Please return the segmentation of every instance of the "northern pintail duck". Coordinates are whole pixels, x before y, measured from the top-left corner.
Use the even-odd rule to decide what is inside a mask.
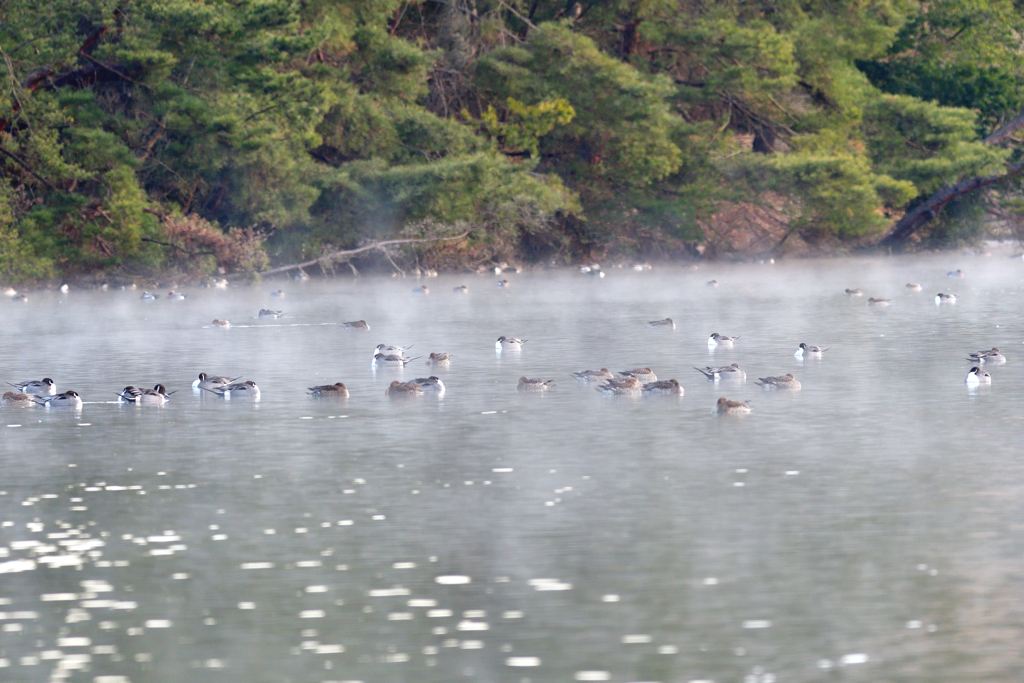
[[[6,391],[0,399],[0,404],[9,406],[28,407],[35,406],[37,403],[33,396],[25,393],[16,393],[12,391]]]
[[[986,385],[991,385],[991,375],[987,372],[976,366],[971,368],[965,379],[965,383],[969,386]]]
[[[185,300],[187,295],[183,293],[177,292],[173,291],[169,291],[167,297],[171,300]]]
[[[524,376],[519,378],[517,385],[517,391],[524,392],[542,392],[547,391],[554,386],[554,381],[552,380],[531,379]]]
[[[12,300],[21,302],[26,303],[28,302],[28,298],[26,294],[22,293],[16,293]]]
[[[258,313],[258,318],[263,319],[267,318],[276,319],[284,316],[283,311],[277,311],[266,309],[261,309]]]
[[[429,294],[429,289],[426,285],[422,285],[413,289],[412,292],[415,294],[420,294],[424,295]]]
[[[271,296],[277,298],[281,298],[285,297],[285,294],[283,290],[279,289],[271,292],[270,293]]]
[[[707,286],[712,287],[717,287],[719,283],[718,284],[717,280],[712,279],[706,283]]]
[[[963,278],[964,276],[964,271],[961,269],[956,269],[958,270],[948,272],[947,275],[948,277]]]
[[[521,350],[522,346],[529,340],[521,340],[517,338],[509,338],[502,336],[497,339],[495,346],[497,351],[510,350]]]
[[[211,323],[212,326],[223,328],[227,329],[231,327],[231,322],[228,320],[213,319]]]
[[[372,367],[398,367],[403,368],[410,362],[417,358],[406,358],[402,356],[393,354],[386,354],[376,353],[373,358]]]
[[[345,384],[340,382],[330,385],[319,385],[308,388],[309,395],[318,398],[349,398],[349,392]]]
[[[412,345],[406,346],[407,347],[384,345],[383,343],[376,346],[374,352],[374,357],[378,354],[389,355],[396,355],[404,357],[406,352],[410,349]]]
[[[259,401],[261,396],[260,388],[252,381],[247,381],[240,383],[234,383],[214,389],[207,390],[229,400],[238,400]]]
[[[369,331],[370,327],[365,320],[354,321],[344,322],[343,325],[346,329],[356,329],[360,330]]]
[[[609,395],[639,395],[643,392],[644,383],[635,376],[615,378],[607,380],[596,388],[596,390]]]
[[[82,407],[82,400],[76,391],[69,390],[60,394],[39,397],[35,398],[37,402],[44,405],[49,408],[73,408],[78,409]]]
[[[936,305],[947,304],[955,304],[957,300],[956,295],[943,293],[941,292],[936,295],[935,300]]]
[[[140,298],[143,300],[155,300],[159,298],[159,295],[154,294],[147,291],[144,291]]]
[[[500,288],[508,288],[510,285],[510,283],[507,279],[503,279],[498,281],[497,286]]]
[[[824,352],[831,348],[822,348],[815,345],[811,345],[801,342],[798,348],[794,354],[795,358],[816,357],[821,357]]]
[[[468,293],[469,289],[468,286],[464,285],[460,285],[460,286],[453,287],[452,291],[455,293]]]
[[[907,290],[914,291],[920,291],[923,289],[921,284],[907,283],[905,286]]]
[[[890,300],[871,297],[866,304],[870,306],[884,307],[890,305]]]
[[[63,283],[59,289],[60,293],[67,294],[69,291],[69,285],[65,283],[64,285]]]
[[[403,383],[396,380],[391,382],[386,391],[386,396],[390,398],[402,398],[423,395],[424,391],[423,387],[412,382]]]
[[[671,318],[665,318],[667,319],[653,321],[649,321],[648,325],[652,327],[667,327],[672,329],[676,328],[675,324]]]
[[[998,348],[994,347],[992,349],[979,351],[969,354],[969,359],[975,363],[984,364],[1004,364],[1006,360],[1005,356],[1000,352]]]
[[[742,381],[746,381],[746,374],[736,362],[728,366],[697,368],[693,368],[704,375],[708,380],[717,382],[720,379],[728,379]]]
[[[638,368],[626,371],[620,371],[618,374],[622,377],[634,377],[642,383],[648,383],[658,381],[657,377],[654,372],[649,366],[644,368]]]
[[[410,381],[410,383],[419,385],[425,393],[435,393],[439,396],[444,395],[446,388],[442,380],[436,376],[432,376],[425,378],[417,378]]]
[[[792,373],[785,374],[787,375],[759,378],[756,383],[766,389],[780,389],[799,390],[802,384],[796,379]]]
[[[239,378],[230,378],[212,375],[202,372],[198,375],[198,379],[193,382],[192,388],[198,390],[217,391],[232,384]]]
[[[451,363],[451,356],[446,353],[437,353],[431,352],[426,362],[428,365],[441,366],[449,366]]]
[[[684,395],[684,388],[674,379],[669,379],[655,382],[645,383],[642,388],[643,393],[648,394],[653,394],[676,395],[680,396]]]
[[[228,288],[229,284],[228,280],[224,278],[218,278],[213,280],[213,287],[220,289],[224,289]]]
[[[22,393],[38,396],[56,395],[56,386],[54,381],[50,378],[43,378],[42,380],[17,382],[8,384],[16,388]]]
[[[611,379],[615,377],[608,368],[602,368],[599,370],[587,370],[571,373],[572,376],[583,382],[597,382]]]
[[[169,395],[164,385],[158,384],[152,389],[143,389],[130,386],[125,387],[119,395],[119,402],[134,403],[138,405],[153,405],[162,406],[167,402]]]
[[[14,298],[19,293],[11,287],[4,288],[3,294],[9,298]]]
[[[730,400],[724,397],[720,397],[717,402],[716,410],[718,415],[736,415],[747,414],[751,412],[751,408],[748,402],[744,401],[740,401]]]
[[[734,341],[738,339],[740,336],[733,337],[722,335],[714,331],[708,338],[708,346],[711,347],[720,346],[724,348],[732,348],[734,345]]]
[[[863,291],[858,288],[850,289],[852,288],[848,288],[844,290],[848,296],[855,297],[860,297],[863,295]]]

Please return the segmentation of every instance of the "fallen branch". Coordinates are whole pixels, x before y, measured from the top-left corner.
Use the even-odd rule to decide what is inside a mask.
[[[379,249],[384,249],[389,246],[400,244],[420,243],[446,241],[462,239],[480,228],[475,228],[454,236],[434,238],[412,238],[389,240],[374,243],[354,249],[337,251],[302,263],[286,265],[259,272],[261,276],[271,275],[290,271],[296,269],[302,269],[323,263],[350,257],[357,254]]]

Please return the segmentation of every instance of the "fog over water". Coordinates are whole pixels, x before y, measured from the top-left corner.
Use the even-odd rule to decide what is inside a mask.
[[[504,275],[512,286],[500,290],[493,275],[445,276],[424,281],[378,277],[189,291],[186,301],[141,301],[139,291],[30,292],[27,304],[0,298],[0,380],[52,379],[87,401],[81,412],[0,406],[0,680],[13,682],[272,681],[546,682],[1005,681],[1024,679],[1024,448],[1024,262],[1007,258],[947,254],[917,257],[609,270],[603,279],[566,270]],[[607,397],[569,376],[582,369],[646,367],[686,388],[684,397]],[[193,394],[191,383],[202,372],[254,380],[263,392],[258,404]],[[392,402],[384,394],[389,382],[433,375],[445,381],[446,394]],[[160,383],[177,392],[163,408],[113,404],[120,388]],[[990,367],[992,386],[966,388],[967,353],[997,346],[1007,364]],[[406,370],[370,368],[378,343],[412,347]],[[735,363],[747,372],[747,382],[709,382],[692,367]],[[352,394],[346,402],[311,400],[305,387],[342,381]],[[801,391],[764,391],[753,380],[790,372],[802,383]],[[749,416],[717,416],[714,404],[721,397],[752,402]],[[549,393],[516,393],[519,376],[556,380]],[[495,353],[500,335],[528,340],[520,354]],[[799,342],[829,347],[821,359],[794,358]],[[711,332],[739,337],[733,349],[708,349]],[[425,365],[430,352],[451,353],[450,369]],[[285,318],[256,320],[260,308],[284,310]],[[338,322],[367,320],[370,332],[344,329]],[[938,291],[958,295],[955,305],[934,303]],[[892,300],[887,308],[866,305],[871,296]],[[669,316],[675,330],[646,325]],[[230,330],[210,326],[214,318],[231,320]]]

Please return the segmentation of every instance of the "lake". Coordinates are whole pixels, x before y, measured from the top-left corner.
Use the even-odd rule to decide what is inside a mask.
[[[139,291],[30,292],[27,304],[0,298],[0,380],[52,379],[83,396],[83,410],[0,407],[0,678],[6,681],[143,682],[545,682],[1004,681],[1024,679],[1024,457],[1024,263],[1001,256],[946,254],[928,256],[607,270],[604,279],[564,269],[513,274],[263,282],[259,286],[187,290],[187,300],[142,301]],[[646,367],[683,384],[685,396],[607,397],[569,376],[582,369]],[[190,388],[200,371],[257,382],[260,402],[225,400]],[[451,353],[450,368],[432,369],[420,357],[402,370],[370,367],[375,346],[412,344],[409,356]],[[967,353],[996,346],[1009,358],[991,368],[992,386],[966,387]],[[390,381],[441,376],[447,393],[394,402],[384,395]],[[161,383],[175,392],[165,407],[117,405],[121,388]],[[692,367],[735,363],[748,372],[747,382],[709,382]],[[345,402],[311,399],[305,388],[341,380],[352,392]],[[790,372],[802,383],[801,391],[764,391],[754,379]],[[751,401],[749,416],[717,416],[717,398]],[[517,393],[520,376],[556,381],[548,393]],[[528,340],[520,353],[496,353],[495,340],[501,335]],[[793,357],[800,341],[830,348],[820,359]],[[711,332],[739,337],[733,349],[707,347]],[[284,310],[281,319],[255,319],[261,308]],[[958,295],[956,305],[934,303],[938,291]],[[371,331],[345,329],[337,323],[361,319]],[[892,299],[889,307],[867,306],[870,296]],[[646,325],[669,316],[677,329]],[[231,329],[210,326],[214,318],[231,320]]]

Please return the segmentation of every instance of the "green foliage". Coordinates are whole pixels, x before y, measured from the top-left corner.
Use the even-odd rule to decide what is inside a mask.
[[[532,156],[537,156],[540,138],[553,130],[557,125],[569,123],[575,116],[575,111],[568,101],[561,98],[529,106],[509,96],[503,120],[499,120],[499,114],[493,105],[489,105],[486,111],[481,114],[480,124],[489,137],[498,141],[502,151],[508,155],[526,151]],[[463,119],[473,120],[468,111],[463,110]]]

